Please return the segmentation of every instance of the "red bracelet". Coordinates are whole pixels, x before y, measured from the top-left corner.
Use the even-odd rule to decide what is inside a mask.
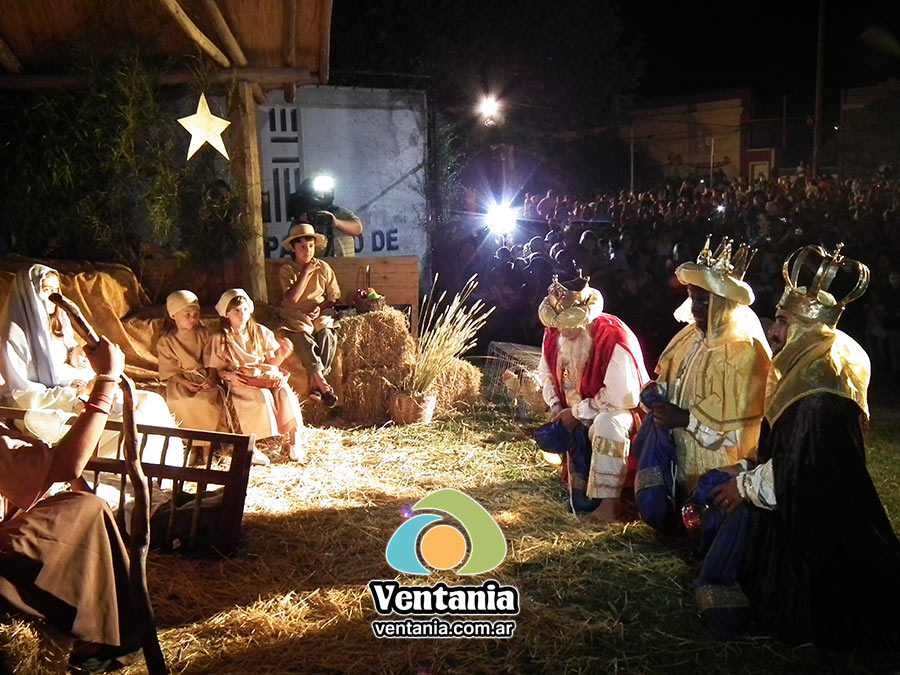
[[[101,393],[92,392],[88,402],[93,403],[106,403],[110,408],[112,404],[111,397]]]
[[[109,415],[111,410],[102,408],[102,407],[90,402],[84,404],[83,408],[82,413],[89,412],[95,412],[103,414]]]

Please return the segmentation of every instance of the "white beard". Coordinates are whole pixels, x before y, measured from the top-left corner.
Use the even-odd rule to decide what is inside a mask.
[[[579,332],[578,336],[574,338],[566,338],[560,335],[558,339],[559,352],[558,355],[558,362],[560,366],[567,369],[572,373],[578,373],[576,381],[580,381],[580,377],[584,370],[591,355],[593,348],[593,339],[588,329]]]

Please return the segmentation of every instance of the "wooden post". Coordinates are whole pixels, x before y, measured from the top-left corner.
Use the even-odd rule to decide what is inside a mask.
[[[283,44],[283,59],[284,65],[293,68],[296,64],[296,46],[297,42],[296,38],[297,30],[297,0],[286,0],[284,7],[285,11],[285,34]],[[294,103],[296,94],[296,84],[291,83],[284,85],[284,98],[286,103]]]
[[[259,158],[257,121],[257,112],[251,85],[247,82],[240,82],[238,86],[239,98],[239,126],[243,151],[241,158],[241,174],[245,191],[243,201],[245,205],[245,212],[250,224],[252,234],[245,247],[249,285],[249,292],[254,301],[266,303],[268,298],[265,272],[264,231],[262,219],[261,178]]]

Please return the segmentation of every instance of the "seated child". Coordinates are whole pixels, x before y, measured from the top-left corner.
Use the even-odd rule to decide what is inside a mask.
[[[299,431],[302,426],[302,417],[297,397],[277,368],[294,350],[289,340],[283,339],[279,342],[272,331],[256,322],[252,316],[253,302],[243,289],[230,289],[222,294],[215,307],[220,317],[221,328],[213,337],[206,365],[215,369],[228,388],[242,434],[254,433],[259,439],[289,433],[291,443],[290,454],[291,460],[300,461],[306,458]],[[254,463],[267,465],[270,459],[257,449],[254,454]],[[272,386],[259,386],[268,379],[281,382],[272,382]]]
[[[168,295],[166,303],[167,314],[157,346],[160,380],[166,383],[166,400],[170,409],[182,427],[213,431],[225,430],[221,422],[223,410],[222,396],[215,371],[205,365],[208,356],[211,340],[209,333],[199,320],[199,304],[197,296],[189,290],[181,290]]]

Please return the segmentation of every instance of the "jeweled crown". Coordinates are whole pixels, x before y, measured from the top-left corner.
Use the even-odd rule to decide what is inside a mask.
[[[868,267],[861,262],[844,257],[841,253],[844,244],[839,243],[832,254],[821,246],[811,245],[796,250],[785,260],[782,271],[786,286],[778,307],[793,314],[834,327],[847,304],[859,298],[869,286],[870,274]],[[836,280],[847,292],[841,297],[836,297],[833,292]]]
[[[739,245],[736,252],[732,253],[734,241],[730,238],[724,236],[714,254],[710,249],[711,235],[708,235],[704,246],[697,258],[697,264],[708,267],[717,272],[721,277],[729,276],[738,281],[742,280],[757,250],[744,243]]]
[[[558,275],[553,275],[548,291],[548,301],[551,307],[558,313],[575,306],[579,306],[591,301],[591,296],[588,291],[590,277],[583,277],[579,269],[577,278],[565,285],[559,281]]]

